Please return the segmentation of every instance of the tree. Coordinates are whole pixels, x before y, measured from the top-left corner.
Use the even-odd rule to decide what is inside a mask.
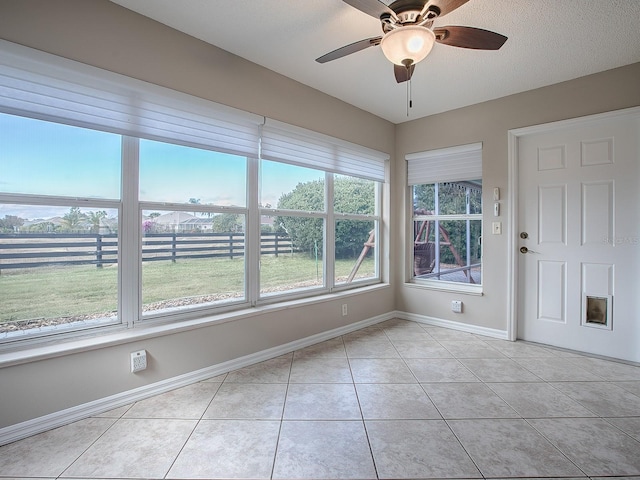
[[[71,207],[69,212],[62,217],[66,225],[69,230],[77,230],[81,225],[82,221],[86,219],[86,215],[82,213],[79,207]]]
[[[242,230],[242,224],[240,215],[234,214],[225,213],[213,216],[212,223],[212,231],[216,233],[226,233],[237,232]]]
[[[99,233],[101,225],[101,220],[107,216],[106,211],[99,211],[95,212],[91,211],[87,213],[87,218],[91,225],[91,233]]]
[[[373,182],[350,177],[337,177],[334,183],[334,207],[337,212],[350,213],[371,214],[375,213],[375,187]],[[317,218],[286,216],[277,216],[274,225],[278,231],[285,231],[291,238],[295,247],[314,255],[316,246],[322,252],[323,241],[323,219]],[[304,183],[299,183],[294,190],[285,194],[279,199],[277,208],[284,209],[307,211],[324,211],[324,180],[316,180]],[[360,252],[368,238],[372,227],[371,222],[342,220],[337,223],[335,249],[337,258],[351,257]]]
[[[16,229],[24,224],[24,219],[17,216],[11,215],[5,215],[4,219],[0,219],[0,233],[13,233]]]

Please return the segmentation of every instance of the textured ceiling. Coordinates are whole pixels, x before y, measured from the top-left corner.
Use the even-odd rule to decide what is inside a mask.
[[[407,85],[395,83],[392,64],[386,60],[379,47],[374,47],[325,64],[315,63],[315,58],[344,45],[381,34],[379,21],[338,0],[111,0],[116,3],[393,122],[397,123],[564,81],[640,61],[640,0],[471,0],[460,8],[436,21],[435,26],[456,25],[472,26],[494,31],[510,37],[499,51],[469,50],[436,44],[428,57],[417,65],[412,81],[413,107],[407,116]]]

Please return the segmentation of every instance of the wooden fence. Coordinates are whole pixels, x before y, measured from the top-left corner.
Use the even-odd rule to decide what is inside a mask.
[[[118,253],[118,240],[116,234],[86,234],[70,233],[66,234],[32,233],[27,234],[0,234],[0,270],[28,268],[59,265],[81,265],[92,264],[99,268],[105,265],[117,263]],[[177,261],[181,259],[212,258],[235,258],[245,256],[245,233],[155,233],[144,235],[142,241],[142,261]],[[279,233],[262,233],[261,238],[261,254],[273,255],[290,254],[295,250],[289,237]]]

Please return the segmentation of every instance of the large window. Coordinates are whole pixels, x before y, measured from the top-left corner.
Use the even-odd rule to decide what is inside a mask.
[[[0,41],[0,280],[0,342],[106,326],[125,328],[141,322],[173,322],[271,302],[321,294],[381,281],[377,248],[380,225],[380,202],[386,155],[326,136],[222,106]]]
[[[83,328],[118,321],[118,261],[120,186],[120,138],[116,135],[10,115],[0,114],[0,191],[4,192],[4,201],[0,201],[0,338],[9,334],[21,336],[30,331],[48,332],[54,329]]]
[[[412,217],[410,237],[412,242],[411,277],[414,283],[437,284],[441,287],[447,283],[481,285],[482,277],[482,179],[472,177],[481,173],[481,145],[472,145],[411,155],[407,157],[409,164],[409,181],[412,209]]]
[[[323,256],[324,248],[326,211],[325,206],[325,173],[319,170],[270,161],[262,160],[260,164],[261,245],[260,266],[260,294],[264,296],[324,287],[324,265]]]
[[[245,300],[245,248],[247,159],[239,156],[156,141],[139,140],[139,196],[142,213],[142,306],[144,315],[185,311],[193,308]]]
[[[378,205],[377,198],[379,193],[376,182],[364,179],[343,175],[335,176],[334,191],[335,229],[335,283],[341,285],[347,285],[355,280],[374,278],[378,275],[376,257],[376,241],[379,235],[378,229],[377,212]]]

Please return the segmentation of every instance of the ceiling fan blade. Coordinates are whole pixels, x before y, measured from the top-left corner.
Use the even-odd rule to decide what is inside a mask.
[[[394,72],[397,83],[402,83],[410,80],[414,72],[415,68],[415,64],[410,65],[409,68],[400,65],[394,64]]]
[[[317,63],[325,63],[365,49],[369,47],[379,45],[381,41],[382,37],[371,37],[373,38],[366,39],[344,46],[326,54],[316,59]]]
[[[439,18],[449,13],[463,5],[470,0],[428,0],[425,6],[422,13],[424,13],[431,8],[433,10],[433,6],[437,10]]]
[[[433,31],[436,36],[436,41],[443,44],[462,48],[486,50],[498,50],[506,42],[507,37],[495,32],[490,31],[473,27],[459,26],[445,26],[447,27],[434,28]]]
[[[342,0],[347,4],[365,13],[378,19],[384,14],[391,15],[394,19],[396,16],[395,12],[389,8],[386,4],[378,0]]]

